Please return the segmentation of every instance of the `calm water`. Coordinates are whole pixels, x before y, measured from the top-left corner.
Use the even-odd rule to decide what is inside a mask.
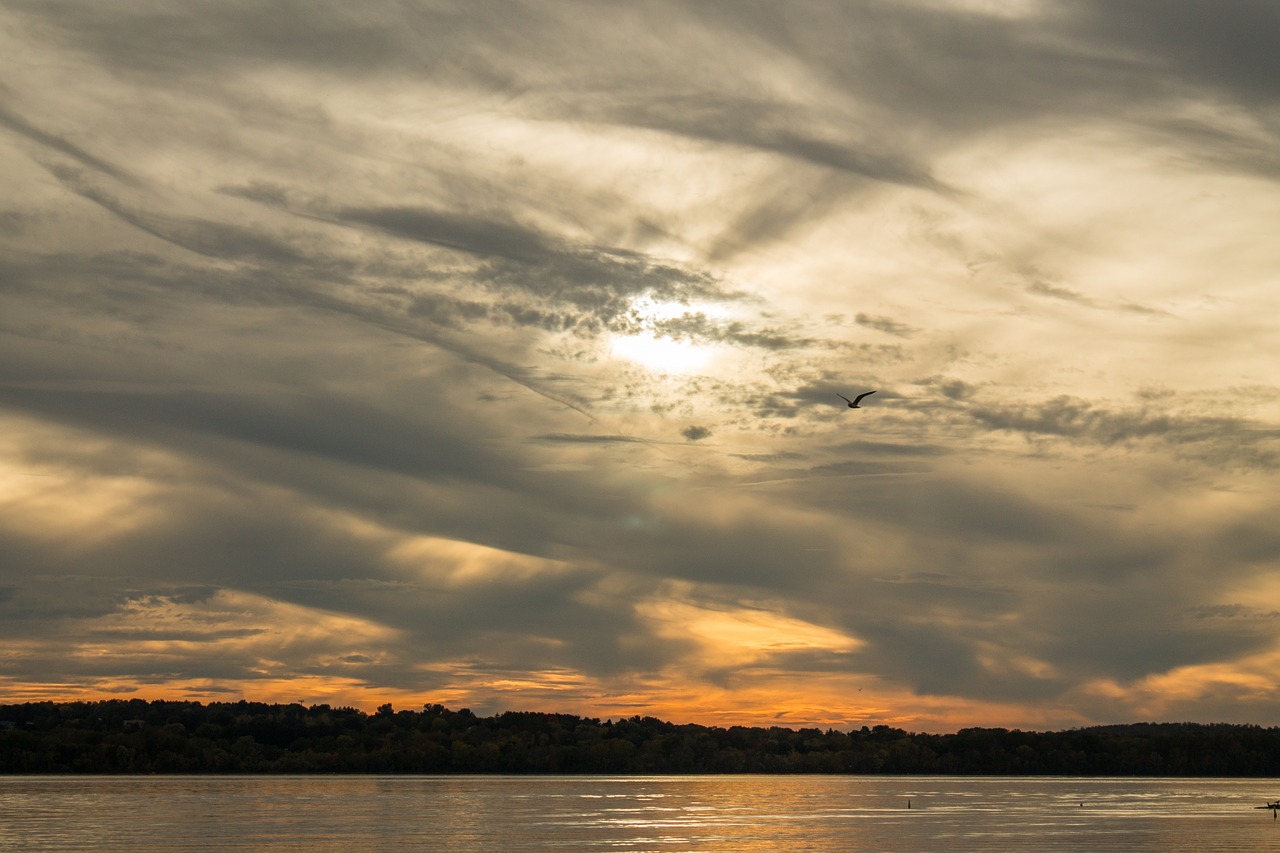
[[[1280,825],[1269,812],[1251,808],[1280,795],[1280,780],[1183,780],[776,776],[653,777],[0,777],[0,850],[329,851],[394,850],[485,851],[552,850],[587,851],[1132,851],[1254,851],[1280,848]]]

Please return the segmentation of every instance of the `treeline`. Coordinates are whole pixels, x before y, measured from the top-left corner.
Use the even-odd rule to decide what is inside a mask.
[[[1203,776],[1280,776],[1280,729],[1221,724],[1140,724],[1041,732],[976,727],[942,735],[912,733],[882,725],[845,732],[836,730],[679,725],[644,716],[607,721],[564,714],[509,712],[487,717],[430,704],[419,711],[396,711],[386,704],[375,713],[321,706],[134,700],[0,705],[0,774],[61,773],[553,773],[646,774],[683,773],[782,773]]]

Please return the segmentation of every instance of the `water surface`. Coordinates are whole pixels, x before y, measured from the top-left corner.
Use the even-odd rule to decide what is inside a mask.
[[[1235,780],[833,776],[667,776],[663,777],[389,776],[82,777],[0,777],[0,850],[260,851],[446,850],[451,851],[816,851],[1236,851],[1280,848],[1280,822],[1253,807],[1280,796],[1280,780]]]

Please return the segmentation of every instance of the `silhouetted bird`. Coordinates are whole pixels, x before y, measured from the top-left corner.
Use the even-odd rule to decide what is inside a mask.
[[[836,395],[847,401],[849,408],[860,408],[859,403],[862,399],[877,392],[873,390],[871,391],[865,392],[857,396],[852,400],[839,393]]]

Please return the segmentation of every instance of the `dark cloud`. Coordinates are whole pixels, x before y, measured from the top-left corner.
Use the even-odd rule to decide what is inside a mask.
[[[1153,316],[1169,316],[1168,312],[1129,302],[1122,301],[1111,303],[1093,299],[1077,291],[1038,280],[1028,285],[1027,290],[1033,294],[1077,304],[1085,307],[1106,310],[1117,310]]]
[[[397,236],[484,256],[494,255],[517,261],[539,260],[550,251],[545,240],[532,230],[513,224],[464,215],[444,213],[425,209],[396,207],[367,209],[350,208],[338,211],[336,216],[340,221],[371,226]]]
[[[652,326],[653,334],[678,340],[691,340],[703,343],[724,343],[767,350],[785,350],[814,346],[819,342],[811,338],[798,336],[788,330],[768,327],[754,328],[741,321],[718,322],[701,312],[687,312],[678,317],[653,321]],[[615,323],[615,328],[640,330],[634,319],[628,318],[620,323]]]
[[[1237,418],[1186,414],[1145,409],[1109,409],[1080,398],[1061,396],[1037,405],[998,407],[975,405],[968,412],[974,419],[988,428],[1021,432],[1033,436],[1053,436],[1109,446],[1123,445],[1146,440],[1159,440],[1178,447],[1179,452],[1216,462],[1272,468],[1277,460],[1273,446],[1277,436],[1276,430]]]
[[[1120,4],[1094,2],[1083,6],[1089,13],[1079,19],[1089,38],[1138,50],[1173,75],[1173,80],[1182,85],[1212,86],[1216,94],[1229,96],[1253,105],[1273,104],[1280,95],[1280,77],[1273,61],[1275,45],[1280,42],[1280,10],[1264,0],[1228,0],[1211,8],[1190,0],[1167,2],[1139,0]]]
[[[781,15],[764,3],[711,3],[702,9],[718,23],[768,42],[781,52],[806,59],[825,82],[839,92],[867,99],[878,108],[909,115],[913,123],[930,126],[934,131],[966,132],[1052,112],[1060,113],[1084,109],[1090,99],[1096,108],[1107,81],[1128,80],[1135,84],[1141,80],[1120,51],[1108,56],[1090,55],[1085,43],[1052,37],[1074,16],[1064,7],[1020,17],[976,14],[962,8],[948,9],[936,5],[894,4],[868,1],[819,6],[803,17]],[[848,26],[850,18],[859,21],[860,26]],[[1053,103],[1037,100],[1052,95]],[[910,146],[898,144],[900,153]]]
[[[31,3],[16,5],[24,14],[57,23],[57,32],[78,48],[90,52],[108,67],[138,75],[182,78],[221,71],[226,72],[243,62],[287,62],[352,72],[371,72],[408,61],[405,52],[418,26],[430,26],[426,16],[392,16],[391,8],[372,6],[362,15],[354,15],[337,3],[305,8],[290,2],[268,9],[256,8],[253,4],[200,2],[181,13],[141,3],[125,4],[109,9],[76,0],[56,0],[51,4]]]
[[[25,119],[0,105],[0,126],[25,137],[42,147],[70,157],[82,166],[127,183],[134,183],[133,177],[119,167],[95,155],[63,137],[50,133],[35,126]]]
[[[499,307],[482,301],[458,298],[443,294],[417,294],[411,298],[407,313],[412,317],[421,317],[436,325],[455,328],[461,328],[476,320],[493,318],[493,313]]]
[[[1225,604],[1221,605],[1208,605],[1189,608],[1186,612],[1189,618],[1200,620],[1264,620],[1269,621],[1280,618],[1280,611],[1266,611],[1240,604]]]
[[[855,319],[858,324],[881,331],[898,337],[909,338],[918,330],[887,317],[877,316],[871,316],[860,312]]]
[[[1035,281],[1027,286],[1028,292],[1039,295],[1093,307],[1097,303],[1080,293],[1071,289],[1053,285],[1043,281]]]
[[[1058,633],[1065,620],[1050,613],[1041,613],[1041,626],[1049,629],[1045,636],[1052,639],[1037,650],[1050,659],[1062,661],[1063,668],[1124,682],[1226,658],[1235,658],[1265,651],[1273,636],[1264,623],[1241,630],[1238,624],[1213,625],[1204,620],[1179,618],[1175,610],[1166,610],[1162,603],[1153,602],[1149,612],[1136,617],[1107,596],[1077,597],[1073,595],[1061,601],[1072,622],[1081,632],[1069,641]]]
[[[903,154],[862,138],[861,128],[840,128],[823,136],[819,129],[800,130],[795,111],[787,104],[723,95],[715,98],[698,92],[682,97],[628,101],[623,97],[609,102],[586,99],[573,105],[572,116],[675,133],[713,142],[738,145],[791,158],[811,164],[874,180],[940,189],[942,185],[919,163],[910,161]]]
[[[295,453],[308,454],[410,475],[449,476],[493,470],[478,454],[468,454],[438,433],[435,426],[352,402],[292,395],[272,399],[259,396],[237,398],[226,394],[205,394],[190,391],[140,394],[123,391],[112,393],[86,391],[76,394],[12,388],[0,392],[8,405],[55,418],[64,423],[75,423],[124,436],[146,436],[161,442],[168,436],[207,435]]]
[[[290,207],[289,197],[290,193],[287,187],[267,181],[258,180],[245,185],[229,185],[221,187],[217,191],[230,196],[242,198],[272,207],[286,209]]]
[[[617,435],[585,434],[547,434],[534,437],[540,441],[560,443],[604,444],[613,443],[649,443],[648,439],[633,436]]]
[[[484,317],[493,322],[557,331],[576,329],[589,333],[632,329],[632,300],[644,294],[660,300],[685,301],[692,298],[736,299],[710,274],[622,248],[575,245],[515,224],[467,214],[412,208],[343,209],[336,214],[338,221],[371,226],[392,235],[475,256],[482,262],[468,273],[470,281],[495,295],[491,303],[436,294],[421,294],[412,298],[411,313],[447,324]],[[757,346],[781,346],[788,342],[766,332],[746,332],[739,326],[719,331],[722,336]]]
[[[909,444],[889,442],[877,442],[862,440],[858,440],[840,444],[834,449],[840,454],[855,454],[859,456],[882,457],[921,457],[943,456],[953,452],[949,449],[939,445],[917,444]]]
[[[181,217],[144,212],[134,209],[84,179],[77,171],[55,167],[53,174],[74,192],[97,205],[130,225],[167,243],[211,258],[251,259],[275,263],[297,263],[303,260],[302,256],[285,242],[238,225],[189,217]]]
[[[709,437],[713,434],[711,430],[702,426],[691,426],[682,430],[681,433],[688,441],[695,442]]]
[[[831,544],[830,532],[818,528],[804,529],[762,512],[736,518],[729,524],[706,529],[695,517],[651,516],[635,518],[617,533],[616,546],[609,549],[611,561],[641,574],[678,579],[694,583],[794,594],[811,589],[838,572],[832,552],[811,550],[817,545]]]
[[[783,452],[752,454],[733,454],[735,457],[754,462],[769,463],[799,461],[807,457],[803,454],[792,451],[781,451]]]

